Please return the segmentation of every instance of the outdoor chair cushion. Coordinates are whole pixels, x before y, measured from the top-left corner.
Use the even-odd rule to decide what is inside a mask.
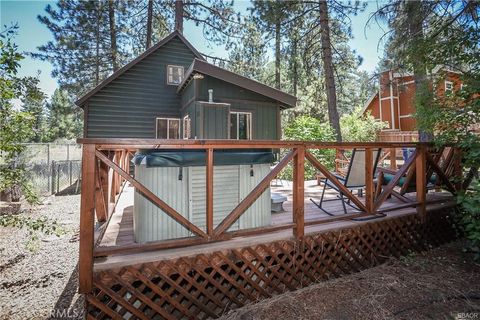
[[[393,174],[385,173],[383,177],[383,185],[387,185],[394,177],[394,175]],[[430,184],[435,184],[437,179],[437,176],[434,174],[433,173],[428,182]],[[406,177],[401,177],[396,186],[403,187],[404,183],[405,183]],[[409,191],[410,189],[414,189],[416,184],[416,180],[414,179],[413,178],[408,187]]]

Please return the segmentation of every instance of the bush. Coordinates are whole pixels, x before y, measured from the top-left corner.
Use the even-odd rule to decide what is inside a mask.
[[[380,121],[376,119],[369,113],[363,116],[359,117],[362,112],[362,109],[357,109],[352,113],[341,117],[340,122],[341,130],[343,141],[356,142],[372,142],[376,140],[378,132],[383,129],[388,127],[388,123]]]
[[[284,130],[284,139],[287,140],[315,141],[330,142],[335,141],[335,136],[333,130],[329,124],[320,122],[319,120],[309,116],[301,116],[296,118],[290,123],[287,126]],[[318,149],[309,151],[330,170],[334,169],[335,151],[334,149]],[[305,179],[313,179],[317,171],[307,160],[305,163]],[[290,180],[292,179],[292,168],[290,164],[282,171],[280,178]]]
[[[284,140],[291,140],[330,142],[335,141],[334,131],[329,124],[309,116],[300,116],[291,121],[284,130]],[[353,113],[342,117],[340,123],[344,141],[358,141],[362,142],[375,141],[378,131],[387,126],[386,122],[381,122],[375,119],[369,114],[364,117],[357,117],[362,112],[358,109]],[[330,170],[335,170],[335,159],[336,153],[335,149],[317,149],[313,150],[309,150],[318,160]],[[314,179],[317,170],[306,160],[305,171],[305,179]],[[292,167],[289,165],[282,171],[281,178],[290,180],[292,177]]]

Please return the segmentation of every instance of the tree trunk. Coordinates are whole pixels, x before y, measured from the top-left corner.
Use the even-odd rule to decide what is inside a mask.
[[[96,47],[95,68],[95,79],[96,83],[94,84],[98,85],[100,81],[100,52],[100,34],[101,14],[101,3],[99,2],[96,6],[96,14],[97,18],[96,31]]]
[[[405,5],[410,36],[411,50],[410,54],[411,58],[411,62],[413,69],[413,75],[415,83],[415,104],[427,107],[430,105],[429,93],[430,89],[428,83],[426,68],[426,59],[423,50],[423,15],[421,14],[423,11],[423,4],[419,1],[407,1]],[[423,142],[431,141],[433,138],[432,134],[424,131],[419,128],[419,140]]]
[[[176,0],[175,3],[175,31],[176,29],[179,33],[183,33],[183,13],[184,15],[183,8],[183,0]]]
[[[275,86],[277,89],[281,89],[281,78],[280,74],[281,64],[281,51],[280,53],[281,47],[281,22],[278,16],[276,17],[275,30]]]
[[[293,64],[292,69],[293,94],[295,96],[297,96],[298,86],[298,62],[297,58],[298,50],[298,40],[297,33],[295,32],[293,41],[292,42],[292,52]]]
[[[109,0],[108,3],[109,23],[110,31],[110,35],[111,57],[113,70],[114,72],[118,70],[117,51],[116,27],[115,20],[115,4],[113,0]]]
[[[147,49],[151,46],[152,34],[153,13],[153,0],[148,0],[147,15],[147,25],[146,44],[146,49]]]
[[[332,55],[329,24],[328,9],[327,2],[324,0],[319,0],[319,10],[321,34],[322,58],[324,69],[328,109],[329,122],[335,132],[337,142],[342,142],[341,132],[340,129],[339,116],[337,108],[337,102],[335,82],[334,73],[334,69],[332,59]]]

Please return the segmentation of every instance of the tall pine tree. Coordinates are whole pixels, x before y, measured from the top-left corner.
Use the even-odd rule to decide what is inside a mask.
[[[80,110],[73,103],[67,91],[63,89],[56,89],[50,101],[47,105],[49,112],[48,118],[49,134],[49,140],[54,141],[58,139],[66,139],[71,140],[82,136],[82,130],[83,124]]]

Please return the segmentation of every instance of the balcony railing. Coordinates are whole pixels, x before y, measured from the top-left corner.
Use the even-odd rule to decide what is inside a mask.
[[[450,182],[451,171],[458,176],[461,176],[460,162],[456,159],[449,168],[438,165],[440,156],[437,149],[428,144],[407,142],[397,143],[376,142],[368,143],[336,143],[291,141],[180,140],[135,139],[78,139],[79,143],[83,144],[82,188],[80,230],[80,292],[85,293],[91,291],[94,258],[96,257],[202,244],[230,239],[240,236],[252,236],[291,228],[293,237],[300,240],[305,234],[305,227],[349,219],[374,216],[402,208],[414,207],[422,219],[426,219],[426,208],[427,178],[434,173],[439,177],[437,185],[455,194],[462,184]],[[206,154],[206,204],[205,208],[206,228],[202,229],[174,209],[130,174],[130,159],[138,149],[191,149],[204,150]],[[122,186],[127,181],[145,197],[178,223],[190,231],[194,236],[178,239],[157,241],[144,244],[134,244],[112,247],[103,247],[98,245],[102,236],[101,231],[94,231],[95,219],[106,226],[112,214]],[[218,224],[214,226],[214,173],[213,159],[215,149],[267,149],[282,150],[282,158],[249,194],[235,206],[233,210]],[[292,222],[250,229],[232,231],[228,230],[262,194],[289,163],[293,169],[293,181]],[[327,179],[357,208],[358,212],[306,220],[305,215],[305,168],[306,160]],[[324,149],[336,149],[338,154],[356,148],[365,149],[365,180],[363,198],[356,195],[328,170],[326,163],[314,156],[313,150]],[[409,148],[415,152],[394,173],[392,179],[384,186],[376,185],[376,176],[373,159],[375,150],[381,149],[390,153],[381,157],[382,161],[388,161],[391,168],[397,169],[396,151],[402,148]],[[385,206],[386,200],[393,195],[399,197],[394,191],[400,180],[414,171],[415,198],[398,198],[404,203],[390,207]]]

